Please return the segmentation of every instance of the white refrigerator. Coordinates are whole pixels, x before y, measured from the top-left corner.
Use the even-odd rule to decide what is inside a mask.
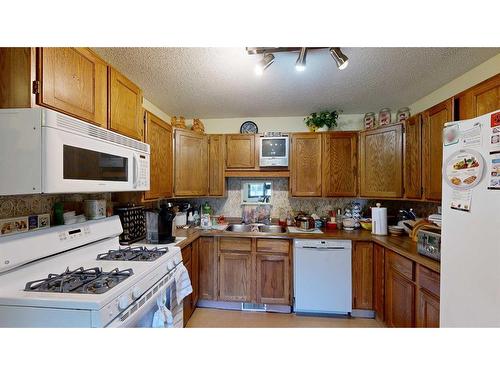
[[[441,247],[441,278],[440,323],[441,327],[500,327],[500,110],[473,119],[445,124],[443,138],[442,232]]]

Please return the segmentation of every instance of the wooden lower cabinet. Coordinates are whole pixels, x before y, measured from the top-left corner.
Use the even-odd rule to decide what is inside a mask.
[[[398,271],[392,261],[390,255],[393,253],[389,251],[389,257],[386,256],[385,277],[385,322],[388,327],[397,327],[402,328],[415,326],[415,285],[413,281]]]
[[[199,272],[198,277],[198,299],[216,300],[218,292],[218,260],[217,249],[215,245],[215,239],[212,237],[200,237],[198,241],[198,268]]]
[[[377,320],[384,321],[385,317],[385,252],[385,248],[377,244],[374,244],[373,255],[374,260],[373,277],[373,308],[375,312],[375,316]]]
[[[373,246],[372,242],[356,242],[352,254],[352,302],[354,309],[360,309],[373,310]]]
[[[219,256],[219,299],[225,301],[250,301],[252,298],[251,290],[252,278],[252,256],[250,253],[236,252],[222,252]]]
[[[290,304],[290,259],[288,255],[262,254],[256,254],[256,299],[257,303],[272,304],[281,304],[286,305]]]
[[[429,293],[424,289],[420,288],[417,293],[417,302],[416,321],[417,327],[424,328],[438,328],[439,326],[440,307],[439,306],[440,302],[438,298]]]
[[[192,243],[181,250],[182,255],[183,263],[187,270],[191,281],[193,278],[193,272],[198,270],[193,270],[192,265]],[[194,307],[192,297],[192,293],[184,298],[183,303],[183,321],[185,327],[194,310]]]

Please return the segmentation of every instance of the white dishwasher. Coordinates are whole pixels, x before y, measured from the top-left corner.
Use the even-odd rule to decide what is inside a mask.
[[[294,239],[294,311],[298,313],[319,314],[348,314],[352,312],[352,284],[351,259],[352,243],[348,240],[328,240],[316,239],[312,240]]]

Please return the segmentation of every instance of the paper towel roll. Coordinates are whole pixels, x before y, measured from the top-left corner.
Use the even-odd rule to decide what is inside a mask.
[[[376,206],[371,208],[372,216],[372,234],[377,235],[388,235],[387,218],[387,207],[381,207],[381,203],[377,203]]]

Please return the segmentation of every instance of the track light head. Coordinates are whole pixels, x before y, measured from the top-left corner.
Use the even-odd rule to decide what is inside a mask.
[[[295,69],[298,71],[304,71],[306,68],[306,59],[307,49],[304,47],[303,46],[300,50],[298,58],[295,65]]]
[[[265,69],[266,69],[273,63],[275,58],[273,54],[264,54],[263,58],[259,61],[255,67],[255,73],[258,75],[262,75]]]
[[[339,70],[341,70],[345,69],[348,65],[348,57],[344,54],[342,52],[340,48],[338,47],[330,47],[329,51],[332,57],[335,61]]]

